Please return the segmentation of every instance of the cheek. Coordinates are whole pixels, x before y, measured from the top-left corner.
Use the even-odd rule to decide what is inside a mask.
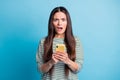
[[[67,21],[65,24],[64,22],[64,27],[66,30],[67,25]]]
[[[57,23],[53,22],[53,26],[56,27],[57,27]]]
[[[66,28],[65,26],[64,31],[66,31],[67,27]]]

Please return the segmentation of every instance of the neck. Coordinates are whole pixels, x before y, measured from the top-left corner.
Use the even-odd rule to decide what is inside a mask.
[[[56,33],[55,38],[64,38],[65,35],[63,34],[57,34]]]

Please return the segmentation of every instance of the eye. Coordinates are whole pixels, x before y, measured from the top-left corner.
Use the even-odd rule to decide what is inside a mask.
[[[64,18],[62,18],[62,21],[66,21],[66,19]]]
[[[53,19],[53,21],[58,21],[58,19]]]

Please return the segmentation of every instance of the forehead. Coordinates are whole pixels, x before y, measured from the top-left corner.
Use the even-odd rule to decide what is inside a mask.
[[[54,14],[54,18],[66,18],[66,14],[62,12],[57,12]]]

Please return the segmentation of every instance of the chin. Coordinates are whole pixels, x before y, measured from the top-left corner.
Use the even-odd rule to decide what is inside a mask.
[[[65,34],[63,32],[61,33],[59,32],[56,34],[60,35]]]

